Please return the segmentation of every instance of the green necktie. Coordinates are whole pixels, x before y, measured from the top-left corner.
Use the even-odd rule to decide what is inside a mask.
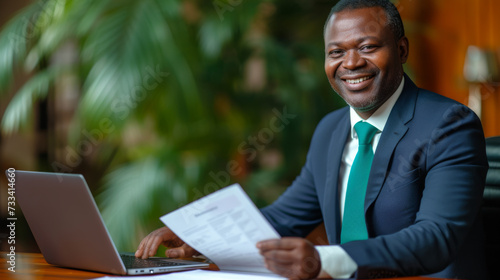
[[[360,121],[353,126],[358,136],[359,144],[357,153],[351,168],[348,180],[345,202],[341,234],[341,243],[345,243],[350,241],[367,239],[368,235],[365,221],[364,208],[364,204],[367,185],[373,157],[373,152],[371,142],[378,130],[373,126],[366,122]]]

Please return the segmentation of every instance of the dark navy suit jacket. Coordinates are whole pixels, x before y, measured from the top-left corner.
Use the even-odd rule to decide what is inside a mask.
[[[397,275],[428,275],[451,278],[474,279],[486,279],[483,255],[482,226],[479,213],[487,169],[484,138],[481,123],[475,114],[465,106],[435,93],[418,88],[406,75],[403,91],[391,112],[375,152],[365,200],[365,214],[369,239],[341,244],[343,248],[358,265],[357,276],[361,278]],[[341,227],[339,208],[339,170],[346,140],[350,132],[349,107],[329,113],[319,124],[312,139],[306,162],[300,174],[289,188],[271,205],[261,211],[282,236],[305,236],[323,220],[330,244],[339,244]]]

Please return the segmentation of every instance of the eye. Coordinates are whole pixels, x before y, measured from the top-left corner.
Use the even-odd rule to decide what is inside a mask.
[[[375,45],[364,45],[359,49],[363,52],[371,52],[375,50],[376,50],[377,46]]]
[[[328,56],[334,58],[336,58],[341,57],[344,53],[345,52],[341,49],[333,49],[328,52]]]

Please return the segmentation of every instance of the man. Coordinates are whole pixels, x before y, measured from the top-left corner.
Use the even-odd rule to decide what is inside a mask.
[[[469,279],[486,279],[483,256],[482,227],[478,217],[487,169],[484,138],[480,122],[474,113],[463,105],[434,93],[416,87],[404,73],[402,65],[407,61],[409,46],[398,11],[388,0],[342,0],[333,8],[325,26],[325,71],[332,88],[350,105],[326,116],[319,124],[312,139],[306,162],[300,175],[277,201],[261,211],[283,238],[276,240],[266,240],[257,244],[270,270],[292,279],[305,279],[319,277],[347,278],[353,276],[364,278],[417,275],[430,275],[439,277]],[[152,257],[161,243],[178,248],[168,250],[167,255],[173,257],[193,254],[193,249],[183,243],[167,228],[162,228],[147,236],[140,244],[136,257]],[[302,238],[323,221],[331,245],[316,247]],[[357,139],[365,138],[361,126],[370,131],[367,143]],[[368,160],[368,165],[361,165],[358,156]]]

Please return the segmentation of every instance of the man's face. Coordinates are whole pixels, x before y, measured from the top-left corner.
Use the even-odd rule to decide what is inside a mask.
[[[402,64],[406,62],[408,51],[408,42],[405,36],[396,42],[395,36],[387,24],[387,18],[383,9],[378,7],[349,10],[345,10],[335,14],[330,18],[325,31],[325,72],[333,89],[364,119],[368,118],[394,93],[401,81],[403,73]]]

